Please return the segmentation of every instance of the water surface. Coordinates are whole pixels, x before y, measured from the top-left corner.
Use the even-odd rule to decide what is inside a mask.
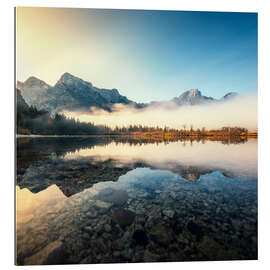
[[[209,141],[188,142],[180,141],[159,143],[127,139],[78,137],[74,138],[23,138],[17,139],[16,221],[17,263],[26,265],[31,264],[88,263],[171,261],[252,259],[257,259],[257,140],[252,139],[242,143],[225,143]]]

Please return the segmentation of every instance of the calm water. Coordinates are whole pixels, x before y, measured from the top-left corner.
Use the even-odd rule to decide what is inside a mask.
[[[36,264],[135,262],[210,260],[257,259],[257,139],[241,143],[227,144],[212,141],[198,142],[173,142],[151,143],[123,139],[103,138],[19,138],[17,142],[16,219],[17,264],[23,265]]]

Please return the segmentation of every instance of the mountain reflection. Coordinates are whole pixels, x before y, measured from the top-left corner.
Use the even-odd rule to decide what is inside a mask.
[[[239,143],[227,144],[223,142],[203,141],[164,141],[160,142],[145,140],[132,140],[128,138],[104,137],[59,137],[55,138],[23,138],[17,139],[17,184],[21,189],[26,188],[33,193],[37,193],[53,185],[57,185],[64,195],[68,197],[91,187],[96,183],[110,181],[116,182],[120,177],[137,168],[149,168],[153,170],[162,170],[169,171],[190,182],[198,181],[201,176],[217,171],[227,177],[257,178],[257,140],[251,140]]]
[[[46,264],[64,264],[110,262],[120,262],[123,253],[127,258],[127,262],[150,261],[230,260],[237,259],[257,259],[257,141],[251,139],[243,143],[226,144],[214,141],[168,141],[156,142],[104,137],[59,137],[55,138],[17,138],[16,224],[16,243],[17,265]],[[147,257],[149,250],[153,250],[154,258]],[[143,258],[138,257],[138,250],[142,251]]]

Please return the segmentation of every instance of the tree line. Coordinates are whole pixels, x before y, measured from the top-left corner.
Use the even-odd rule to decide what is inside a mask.
[[[194,136],[198,137],[207,136],[240,136],[244,134],[248,134],[248,130],[240,127],[224,127],[220,129],[212,130],[206,130],[206,128],[194,129],[192,124],[188,130],[184,124],[181,129],[170,128],[166,126],[162,127],[157,126],[153,127],[142,125],[133,125],[111,128],[105,125],[95,125],[94,123],[82,122],[73,118],[68,118],[64,115],[59,113],[52,115],[46,110],[39,110],[33,106],[27,106],[17,103],[17,134],[28,134],[51,135],[112,135],[135,134],[145,134],[150,135],[176,137],[189,137]]]
[[[105,134],[110,133],[111,129],[104,125],[96,125],[92,123],[88,123],[82,122],[73,118],[67,118],[65,115],[56,113],[55,115],[52,115],[48,112],[44,110],[39,110],[33,106],[25,108],[18,106],[17,109],[17,134],[23,134],[56,135],[87,135],[94,134],[92,135],[101,134]]]

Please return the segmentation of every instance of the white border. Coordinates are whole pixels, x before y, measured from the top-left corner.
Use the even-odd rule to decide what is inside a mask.
[[[2,128],[1,135],[1,148],[2,152],[1,159],[1,217],[1,266],[5,269],[14,269],[14,236],[13,232],[14,200],[13,192],[14,188],[13,184],[14,170],[13,164],[14,160],[14,141],[13,137],[14,123],[13,100],[14,96],[13,92],[14,82],[13,74],[14,68],[14,25],[13,8],[16,6],[34,6],[95,8],[148,9],[182,10],[213,11],[226,11],[259,12],[259,131],[259,261],[240,261],[188,263],[126,264],[90,265],[50,266],[50,269],[71,269],[74,267],[78,269],[117,269],[123,269],[127,267],[131,269],[153,267],[160,269],[167,267],[174,269],[182,268],[193,269],[225,269],[230,268],[235,269],[239,267],[246,269],[270,269],[269,232],[270,228],[269,219],[269,205],[270,179],[266,176],[268,175],[269,159],[266,152],[269,148],[269,105],[270,101],[269,96],[270,89],[269,84],[270,69],[269,64],[270,59],[269,56],[270,45],[269,38],[269,20],[270,14],[268,5],[268,1],[233,0],[215,1],[210,0],[166,1],[153,0],[149,1],[142,0],[132,1],[116,0],[112,1],[96,0],[87,1],[83,0],[62,1],[17,0],[19,1],[5,1],[5,3],[1,3],[1,59],[1,81],[5,80],[1,85],[1,124]],[[44,266],[38,266],[33,269],[44,269]],[[23,269],[31,269],[27,265]]]

